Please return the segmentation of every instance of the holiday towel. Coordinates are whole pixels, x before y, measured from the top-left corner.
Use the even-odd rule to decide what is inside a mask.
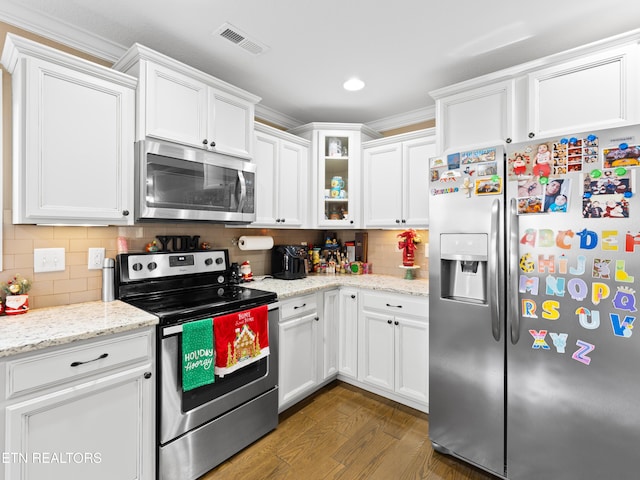
[[[215,375],[222,376],[231,373],[269,355],[268,324],[268,309],[267,305],[248,310],[214,318],[215,346]]]
[[[182,387],[184,392],[206,385],[213,383],[215,379],[213,365],[214,361],[213,340],[213,322],[212,318],[183,323],[182,342]]]

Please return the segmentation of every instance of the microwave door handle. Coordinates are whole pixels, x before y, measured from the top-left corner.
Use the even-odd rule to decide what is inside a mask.
[[[240,186],[240,197],[238,203],[238,207],[237,212],[242,213],[245,206],[247,194],[246,184],[246,180],[242,171],[238,171],[238,178]]]

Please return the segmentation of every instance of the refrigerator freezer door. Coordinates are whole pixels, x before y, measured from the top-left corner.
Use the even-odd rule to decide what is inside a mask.
[[[464,178],[460,177],[454,182],[444,183],[432,181],[430,203],[430,393],[429,435],[435,449],[450,453],[502,476],[504,469],[504,325],[499,319],[503,312],[502,301],[496,294],[504,291],[502,271],[500,260],[503,256],[503,195],[501,191],[483,194],[477,175],[469,177],[480,194],[471,191],[468,196],[462,188]],[[503,151],[498,147],[496,154],[498,168],[502,168]]]
[[[583,166],[584,171],[563,176],[571,184],[570,203],[566,213],[523,214],[518,217],[519,252],[512,260],[518,263],[508,281],[509,296],[517,295],[518,322],[508,318],[508,331],[513,327],[516,331],[507,337],[507,477],[511,480],[636,479],[638,446],[640,439],[640,349],[638,333],[632,329],[637,312],[634,279],[640,279],[640,201],[632,179],[637,172],[630,170],[625,174],[634,190],[632,197],[627,197],[629,217],[583,218],[590,215],[584,208],[598,199],[605,201],[620,197],[595,196],[583,201],[584,192],[601,185],[588,175],[596,168]],[[610,144],[640,142],[640,131],[616,130],[596,133],[602,150]],[[511,182],[507,194],[518,198],[517,183]],[[528,151],[535,151],[535,143]]]

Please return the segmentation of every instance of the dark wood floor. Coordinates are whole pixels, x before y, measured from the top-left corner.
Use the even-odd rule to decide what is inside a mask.
[[[436,480],[497,480],[492,476],[451,458],[434,452],[428,439],[428,415],[340,382],[335,382],[281,414],[278,428],[199,479],[202,480],[262,480],[366,479],[395,480],[421,479]]]

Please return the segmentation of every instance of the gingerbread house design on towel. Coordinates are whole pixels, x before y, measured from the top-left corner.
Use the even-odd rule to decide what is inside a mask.
[[[216,356],[215,365],[215,375],[224,376],[259,360],[269,355],[268,330],[268,306],[261,306],[253,309],[214,318],[214,331]]]

